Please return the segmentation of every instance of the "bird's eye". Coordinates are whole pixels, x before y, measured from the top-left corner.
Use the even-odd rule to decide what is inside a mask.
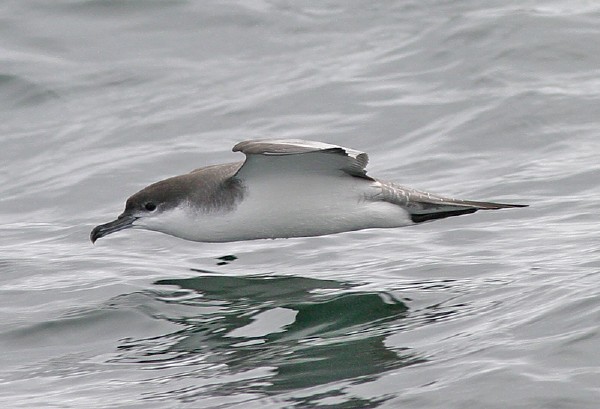
[[[144,206],[144,208],[148,211],[154,211],[156,208],[157,207],[155,203],[151,202],[147,202]]]

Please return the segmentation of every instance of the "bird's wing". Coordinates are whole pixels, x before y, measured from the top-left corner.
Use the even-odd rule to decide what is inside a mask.
[[[268,173],[298,173],[307,174],[311,173],[358,177],[372,180],[366,173],[365,168],[368,162],[368,157],[366,153],[334,145],[313,141],[284,139],[274,139],[270,140],[251,140],[238,143],[233,148],[233,152],[240,151],[246,155],[246,160],[236,174],[238,178],[246,178],[250,176]]]
[[[454,199],[432,194],[414,189],[404,187],[391,182],[386,182],[380,181],[382,188],[381,195],[379,199],[402,206],[408,211],[413,222],[417,223],[425,221],[437,219],[464,214],[474,213],[478,210],[493,210],[506,208],[527,207],[526,205],[489,202]]]

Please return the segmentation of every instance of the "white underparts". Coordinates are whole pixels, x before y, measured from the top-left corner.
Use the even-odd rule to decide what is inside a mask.
[[[252,179],[250,183],[246,183],[244,196],[234,209],[227,211],[217,211],[205,212],[189,203],[139,221],[138,227],[159,231],[190,240],[198,241],[217,242],[271,238],[285,238],[323,235],[367,228],[382,228],[412,225],[408,212],[401,207],[390,203],[373,199],[381,190],[379,182],[354,177],[331,175],[289,175],[281,176],[273,174]]]

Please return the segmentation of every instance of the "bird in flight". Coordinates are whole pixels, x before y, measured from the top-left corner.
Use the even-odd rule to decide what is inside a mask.
[[[238,143],[232,150],[246,154],[246,161],[208,166],[151,184],[127,199],[125,209],[116,220],[94,227],[90,236],[92,242],[109,234],[129,228],[157,231],[184,239],[201,242],[225,242],[247,240],[317,236],[373,228],[393,228],[413,225],[437,219],[473,213],[479,210],[492,210],[528,206],[524,205],[453,199],[405,187],[393,182],[385,181],[367,175],[368,154],[354,150],[321,142],[281,139],[277,140],[251,140]]]

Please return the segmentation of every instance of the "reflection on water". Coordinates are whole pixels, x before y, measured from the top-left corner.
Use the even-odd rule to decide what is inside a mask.
[[[220,261],[216,263],[219,266],[228,264],[231,262],[236,260],[237,258],[237,256],[233,255],[226,255],[224,256],[219,257],[216,259]]]
[[[331,280],[276,276],[233,277],[208,275],[189,279],[169,279],[157,281],[156,286],[165,286],[152,293],[155,299],[164,305],[158,308],[163,318],[181,325],[183,330],[154,339],[129,340],[121,345],[120,362],[154,364],[153,369],[177,365],[191,369],[185,376],[206,380],[183,390],[169,391],[169,395],[194,399],[206,394],[254,393],[261,395],[282,394],[349,379],[367,381],[388,370],[418,362],[418,358],[405,351],[392,349],[383,342],[396,329],[408,310],[404,303],[387,293],[357,291],[349,284]],[[311,402],[320,392],[315,392],[315,396],[289,399],[305,404]],[[375,402],[354,402],[361,407],[368,407]],[[335,389],[328,388],[326,396],[336,395]]]

